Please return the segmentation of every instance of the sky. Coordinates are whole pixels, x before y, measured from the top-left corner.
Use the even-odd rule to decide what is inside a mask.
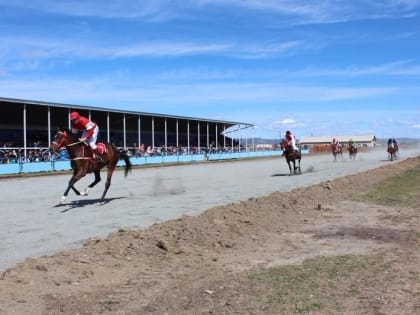
[[[291,130],[297,137],[337,135],[375,135],[379,138],[400,137],[420,138],[420,0],[284,0],[113,0],[59,0],[0,0],[0,97],[14,98],[153,113],[252,123],[254,128],[243,131],[241,135],[273,139],[281,138],[286,130]]]

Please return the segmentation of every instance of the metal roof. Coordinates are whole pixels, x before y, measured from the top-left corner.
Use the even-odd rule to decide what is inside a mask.
[[[5,102],[25,104],[29,104],[44,106],[60,107],[76,109],[91,110],[111,112],[118,113],[128,114],[133,115],[133,114],[138,115],[154,117],[158,117],[178,119],[199,121],[206,122],[219,123],[232,125],[245,125],[247,128],[255,126],[253,124],[241,122],[220,120],[209,119],[203,118],[163,114],[142,112],[130,111],[114,109],[98,107],[69,104],[59,103],[40,101],[9,98],[0,97],[0,102]]]

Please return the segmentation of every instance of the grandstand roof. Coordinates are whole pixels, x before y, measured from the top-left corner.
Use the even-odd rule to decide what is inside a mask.
[[[69,104],[59,103],[40,101],[9,98],[0,97],[0,102],[19,103],[21,104],[46,106],[59,107],[63,107],[67,108],[78,109],[102,111],[118,113],[131,114],[154,117],[158,117],[178,119],[206,122],[226,124],[231,126],[238,125],[244,125],[246,128],[253,127],[253,124],[241,122],[234,121],[218,120],[203,118],[185,116],[171,115],[164,114],[132,111],[128,111],[121,109],[115,109],[98,107]]]

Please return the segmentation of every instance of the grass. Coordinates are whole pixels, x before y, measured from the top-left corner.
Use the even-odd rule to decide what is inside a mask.
[[[362,195],[361,201],[369,202],[387,206],[403,206],[414,207],[420,205],[420,166],[407,170],[402,174],[398,176],[394,176],[385,181],[382,182],[376,186],[370,191],[363,196]]]
[[[316,312],[337,314],[346,310],[344,300],[363,300],[363,294],[370,285],[371,278],[366,276],[366,272],[372,273],[383,272],[391,269],[394,265],[385,263],[381,254],[372,256],[361,256],[349,255],[333,257],[322,257],[306,260],[301,266],[282,266],[265,269],[255,269],[249,272],[244,280],[249,288],[253,288],[253,296],[256,304],[260,304],[258,309],[266,314],[280,310],[286,314],[306,314]]]

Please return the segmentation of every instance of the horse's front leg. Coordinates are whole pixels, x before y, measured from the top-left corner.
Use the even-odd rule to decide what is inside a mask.
[[[73,175],[69,181],[68,186],[63,195],[61,198],[60,203],[62,203],[65,201],[70,190],[71,188],[76,194],[77,195],[81,195],[81,194],[74,186],[74,184],[84,176],[85,176],[86,172],[84,172],[81,170],[74,170]]]
[[[94,174],[95,178],[93,182],[80,194],[83,196],[87,196],[90,189],[94,187],[97,183],[101,181],[100,170],[96,170],[98,171],[94,171]]]
[[[68,184],[68,186],[60,200],[60,203],[62,203],[65,201],[70,190],[70,189],[74,189],[73,190],[77,195],[81,195],[81,194],[74,186],[74,184],[82,177],[79,177],[75,175],[73,175]]]

